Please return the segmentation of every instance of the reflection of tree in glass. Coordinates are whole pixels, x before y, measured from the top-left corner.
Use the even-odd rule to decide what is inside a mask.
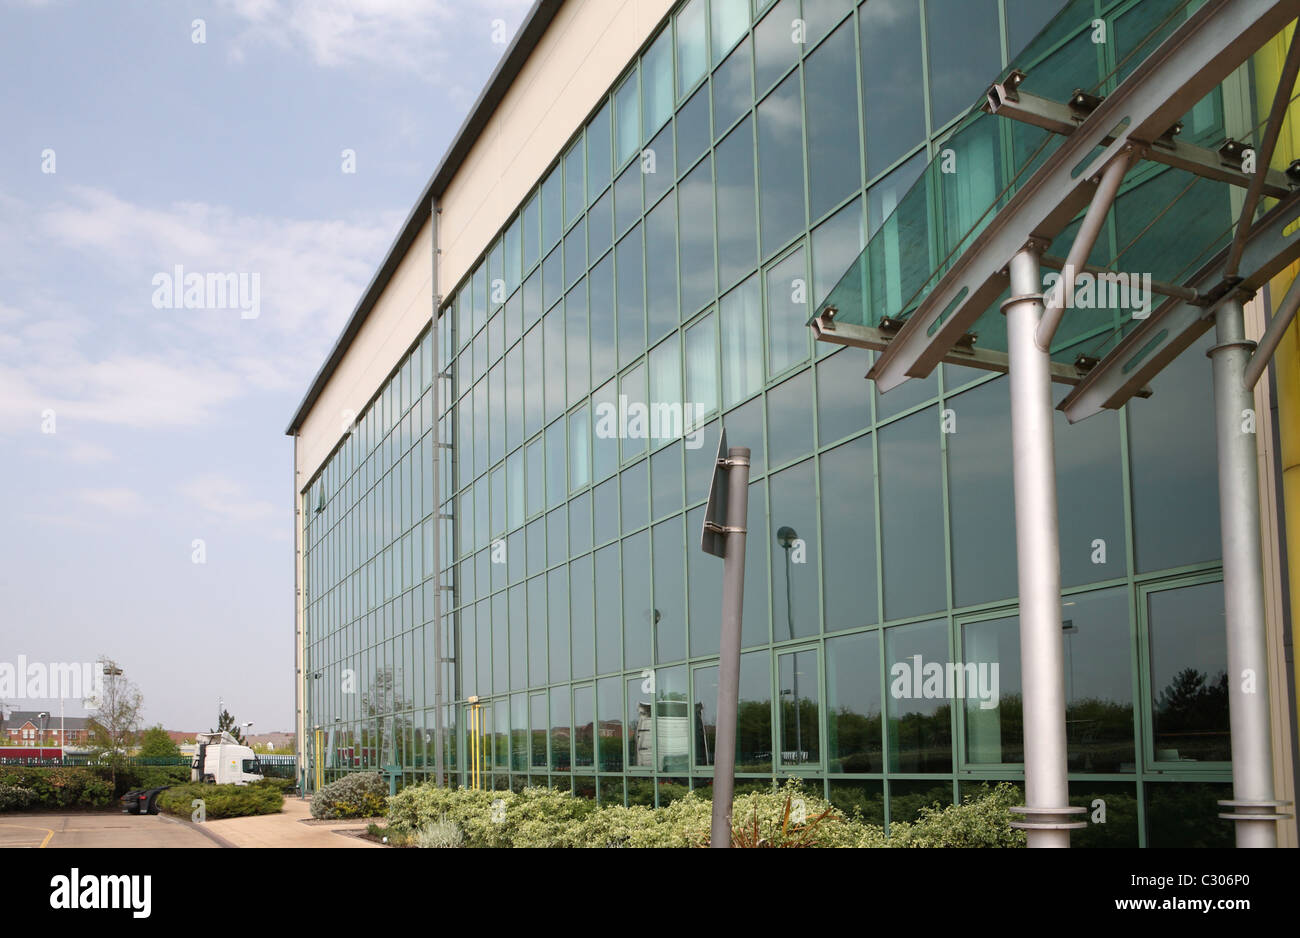
[[[378,668],[367,691],[361,696],[361,707],[364,720],[361,733],[364,748],[374,747],[377,765],[382,765],[386,755],[390,756],[393,764],[406,765],[407,729],[413,724],[409,715],[401,715],[400,711],[409,711],[412,703],[399,695],[400,674],[394,668]],[[371,722],[374,726],[373,739],[369,739]]]
[[[1172,749],[1177,753],[1171,757],[1181,760],[1214,761],[1229,759],[1228,681],[1226,672],[1221,671],[1212,680],[1206,672],[1190,667],[1179,672],[1156,697],[1153,714],[1154,734],[1158,749]]]

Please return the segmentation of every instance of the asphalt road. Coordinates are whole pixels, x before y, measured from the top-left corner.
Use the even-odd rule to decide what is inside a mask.
[[[122,814],[105,813],[101,814],[6,814],[0,817],[0,848],[135,848],[139,847],[190,848],[214,848],[220,845],[192,827],[161,816],[133,816]]]

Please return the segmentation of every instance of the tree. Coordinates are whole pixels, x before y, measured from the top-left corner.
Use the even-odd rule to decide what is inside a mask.
[[[113,659],[104,656],[100,662],[103,678],[98,694],[83,702],[94,715],[90,725],[90,741],[95,761],[108,764],[112,781],[116,785],[116,771],[125,765],[128,748],[134,739],[138,730],[143,702],[141,693],[134,683],[124,676],[122,670]]]
[[[219,717],[219,720],[215,732],[227,731],[239,744],[244,744],[244,739],[235,719],[227,710],[223,709]]]
[[[180,757],[180,749],[160,724],[159,724],[145,729],[143,735],[139,755],[146,757],[157,758]]]

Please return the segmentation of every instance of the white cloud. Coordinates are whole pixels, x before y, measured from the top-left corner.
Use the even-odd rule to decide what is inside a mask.
[[[138,492],[126,488],[118,487],[114,488],[80,489],[75,494],[77,498],[91,505],[116,514],[138,514],[146,508],[146,502]]]
[[[316,64],[325,67],[369,66],[414,73],[428,81],[437,78],[448,44],[463,41],[471,30],[481,30],[483,41],[490,41],[495,19],[504,21],[507,41],[517,28],[531,0],[361,0],[223,0],[223,5],[247,24],[233,46],[236,60],[243,60],[248,46],[259,43],[305,52]]]
[[[292,522],[283,507],[251,495],[243,484],[220,473],[206,473],[176,487],[177,491],[192,502],[203,515],[202,522],[226,526],[251,527],[273,539],[287,539],[292,529]]]
[[[239,214],[226,207],[193,202],[158,207],[129,202],[104,189],[73,187],[56,204],[41,210],[0,192],[0,233],[0,245],[21,244],[22,250],[0,257],[0,278],[10,294],[0,308],[0,430],[38,431],[42,412],[53,409],[58,420],[143,428],[192,426],[209,420],[222,405],[259,390],[293,391],[304,386],[353,308],[401,221],[396,210],[359,220],[282,218]],[[152,303],[154,274],[171,272],[179,264],[189,273],[257,273],[260,286],[260,317],[244,321],[238,309],[155,309]],[[74,261],[79,275],[71,280],[62,272]]]

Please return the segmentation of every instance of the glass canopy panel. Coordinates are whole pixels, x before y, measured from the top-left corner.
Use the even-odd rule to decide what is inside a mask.
[[[931,160],[816,311],[818,315],[833,306],[837,324],[887,328],[910,317],[995,216],[1067,137],[972,106],[947,138],[934,146]],[[1136,284],[1087,278],[1090,291],[1068,309],[1053,344],[1052,360],[1072,364],[1081,355],[1101,358],[1166,298],[1146,293],[1146,283],[1182,284],[1231,241],[1234,219],[1229,186],[1163,164],[1142,161],[1129,171],[1088,263],[1138,280]],[[1018,90],[1064,104],[1078,88],[1103,97],[1191,14],[1187,0],[1145,0],[1140,18],[1120,4],[1103,4],[1103,19],[1114,41],[1100,48],[1094,41],[1097,15],[1093,0],[1075,0],[1067,5],[1001,75],[1017,69],[1026,74]],[[1222,85],[1185,115],[1178,142],[1214,149],[1226,139]],[[998,308],[1006,292],[971,327],[976,349],[1006,351],[1005,322]],[[1048,248],[1046,258],[1065,258],[1082,219],[1082,211]],[[1058,277],[1050,262],[1042,265],[1046,287]]]

